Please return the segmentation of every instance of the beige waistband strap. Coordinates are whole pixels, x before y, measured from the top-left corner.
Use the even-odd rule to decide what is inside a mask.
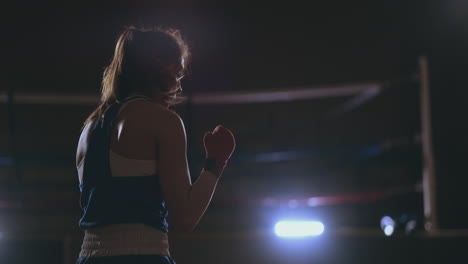
[[[157,255],[170,256],[168,238],[167,233],[143,224],[119,224],[85,230],[85,233],[79,257],[92,257],[105,256],[128,255]]]

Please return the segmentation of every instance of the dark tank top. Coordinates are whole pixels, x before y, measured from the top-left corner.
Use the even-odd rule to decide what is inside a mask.
[[[166,219],[168,213],[165,201],[162,197],[161,189],[159,179],[159,175],[142,176],[112,177],[111,173],[109,155],[112,132],[115,120],[120,109],[124,102],[119,103],[115,103],[106,110],[104,117],[94,123],[89,132],[88,141],[84,160],[82,181],[79,186],[81,194],[80,199],[80,205],[84,213],[79,221],[79,225],[82,230],[96,227],[114,224],[135,223],[142,223],[167,232],[168,226]],[[126,100],[125,103],[133,99],[145,97],[136,96]]]

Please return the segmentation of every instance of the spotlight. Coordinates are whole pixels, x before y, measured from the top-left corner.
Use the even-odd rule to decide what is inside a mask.
[[[299,237],[316,236],[321,235],[324,231],[324,226],[322,222],[316,221],[279,221],[275,226],[275,232],[277,236],[282,237]]]

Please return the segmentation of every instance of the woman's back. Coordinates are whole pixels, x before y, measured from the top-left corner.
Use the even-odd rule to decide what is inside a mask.
[[[163,124],[158,124],[158,119],[161,119],[161,115],[168,111],[159,105],[144,98],[136,98],[122,105],[121,109],[117,116],[112,130],[111,149],[112,153],[125,158],[134,160],[151,161],[155,161],[156,169],[159,158],[158,146],[157,129],[162,129]],[[86,153],[90,129],[94,124],[94,120],[86,125],[82,132],[78,145],[77,154],[77,167],[80,168],[83,162]],[[80,174],[80,181],[82,179]]]
[[[144,98],[136,98],[130,100],[122,105],[113,123],[109,153],[109,161],[111,176],[119,178],[158,175],[158,148],[156,143],[158,140],[154,130],[153,122],[158,123],[158,111],[169,111]],[[140,223],[118,223],[113,225],[101,226],[85,230],[85,237],[79,257],[93,257],[115,255],[130,255],[149,254],[169,256],[169,247],[166,233],[154,227]],[[82,183],[84,162],[88,148],[88,140],[93,122],[85,127],[78,145],[77,164],[81,183]],[[153,190],[157,192],[161,190]]]
[[[156,127],[161,127],[162,123],[158,125],[158,114],[161,115],[160,111],[169,111],[155,105],[156,104],[144,98],[137,98],[123,104],[115,122],[112,135],[111,148],[112,152],[127,158],[137,160],[158,160],[157,134],[155,132]]]

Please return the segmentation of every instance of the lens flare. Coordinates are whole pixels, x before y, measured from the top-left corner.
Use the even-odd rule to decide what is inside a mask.
[[[297,237],[316,236],[321,235],[324,231],[324,226],[322,222],[316,221],[279,221],[275,226],[275,232],[277,236],[282,237]]]
[[[385,216],[381,218],[380,224],[381,228],[384,233],[386,236],[390,236],[394,233],[396,225],[396,223],[394,219],[389,216]]]

